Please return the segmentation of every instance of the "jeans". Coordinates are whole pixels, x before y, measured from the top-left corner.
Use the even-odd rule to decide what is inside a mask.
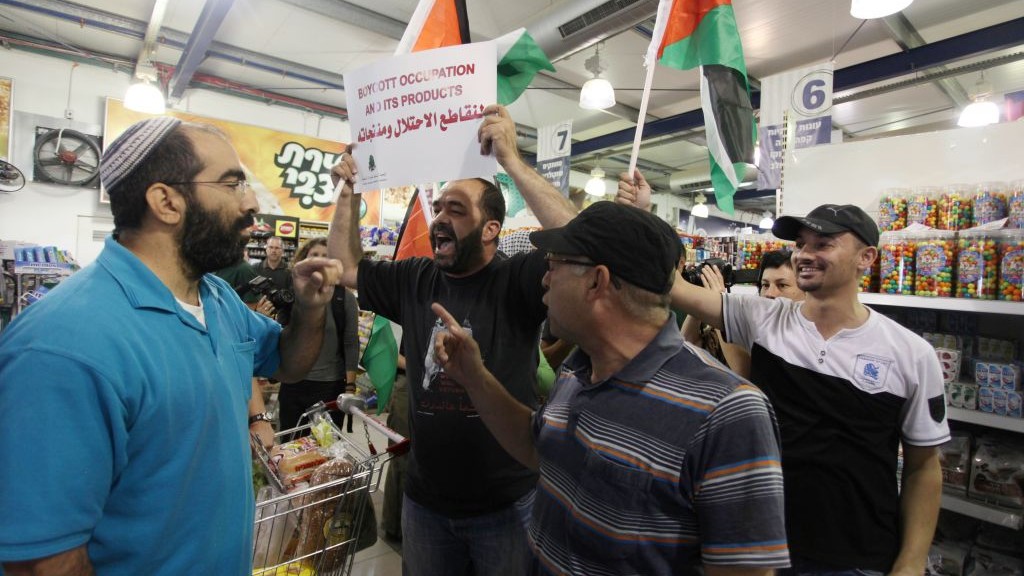
[[[454,519],[434,512],[418,504],[406,496],[403,500],[402,541],[403,576],[521,576],[527,573],[531,555],[527,541],[527,534],[535,491],[531,491],[504,510],[480,516]]]

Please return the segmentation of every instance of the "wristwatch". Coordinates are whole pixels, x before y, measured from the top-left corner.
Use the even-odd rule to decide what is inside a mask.
[[[252,426],[254,423],[262,421],[272,423],[273,420],[271,414],[268,412],[262,412],[249,416],[248,421],[249,426]]]

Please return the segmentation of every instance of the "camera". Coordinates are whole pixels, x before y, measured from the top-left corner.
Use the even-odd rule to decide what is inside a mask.
[[[294,301],[294,293],[288,289],[278,288],[273,281],[266,277],[262,276],[257,276],[251,280],[239,291],[241,296],[246,292],[251,291],[266,298],[277,310],[282,310],[290,307]]]
[[[713,265],[717,266],[723,277],[726,288],[729,288],[735,284],[735,276],[732,264],[722,258],[710,258],[695,266],[689,267],[685,267],[682,272],[683,278],[690,283],[699,286],[703,286],[701,275],[704,267]]]

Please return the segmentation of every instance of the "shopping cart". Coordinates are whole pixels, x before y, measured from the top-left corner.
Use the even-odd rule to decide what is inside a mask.
[[[303,414],[297,427],[276,433],[277,442],[286,442],[321,431],[327,425],[342,445],[329,448],[335,456],[341,455],[318,467],[309,480],[309,485],[290,486],[285,484],[269,454],[254,435],[250,438],[253,449],[270,485],[257,497],[254,533],[253,576],[304,576],[347,575],[351,573],[355,553],[376,541],[376,528],[369,497],[379,488],[382,465],[392,457],[406,453],[409,441],[364,412],[362,397],[343,393],[336,401],[316,404]],[[368,448],[362,449],[344,435],[330,417],[323,418],[331,411],[351,414],[363,421]],[[393,442],[384,452],[378,453],[370,440],[368,428],[373,428]]]

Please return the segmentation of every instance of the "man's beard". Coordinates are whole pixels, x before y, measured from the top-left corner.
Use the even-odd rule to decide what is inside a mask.
[[[205,273],[213,272],[237,263],[242,259],[248,239],[240,233],[253,224],[253,217],[249,215],[240,217],[231,225],[225,225],[222,218],[215,213],[205,209],[190,197],[187,202],[185,221],[179,240],[181,256],[188,275],[193,278],[198,278]]]
[[[451,239],[455,246],[453,259],[449,262],[439,261],[435,252],[435,263],[442,271],[453,274],[462,274],[481,262],[483,257],[483,250],[482,237],[483,225],[471,231],[463,238],[458,238],[454,230],[449,224],[437,223],[432,226],[430,237],[431,246],[436,252],[436,241],[434,232],[438,230],[445,232]]]

